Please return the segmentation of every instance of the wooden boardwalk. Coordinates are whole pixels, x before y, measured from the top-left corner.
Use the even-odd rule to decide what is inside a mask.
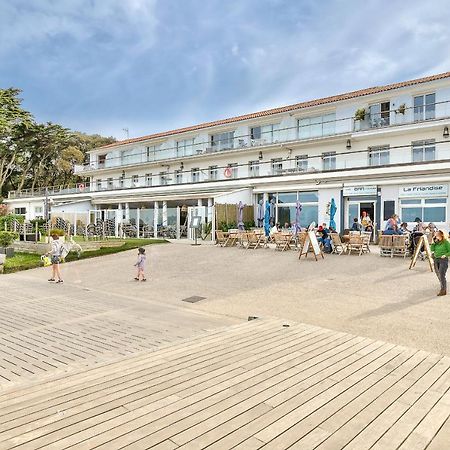
[[[0,448],[47,449],[116,449],[123,448],[146,449],[283,449],[415,449],[444,450],[450,447],[450,358],[353,335],[302,324],[291,324],[288,328],[279,320],[256,320],[170,344],[154,352],[126,357],[121,361],[7,392],[0,396]]]

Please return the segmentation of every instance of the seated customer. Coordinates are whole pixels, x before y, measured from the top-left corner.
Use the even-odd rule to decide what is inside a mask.
[[[358,222],[358,218],[354,218],[353,221],[352,228],[351,226],[351,231],[361,231],[362,229],[362,225]]]

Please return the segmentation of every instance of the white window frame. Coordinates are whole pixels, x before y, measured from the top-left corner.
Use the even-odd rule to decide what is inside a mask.
[[[336,170],[337,162],[337,154],[334,150],[330,152],[323,152],[322,154],[322,158],[323,170],[326,171]]]
[[[184,139],[176,142],[176,155],[178,158],[188,156],[190,156],[194,154],[194,138],[189,138],[191,139]]]
[[[283,159],[281,158],[272,158],[271,160],[271,164],[272,174],[277,175],[281,174],[283,170]]]
[[[436,118],[436,92],[429,92],[424,94],[413,96],[413,107],[414,121],[417,122],[427,120],[432,120]],[[428,110],[426,101],[428,96],[434,95],[434,102],[427,104],[432,106]],[[416,106],[416,98],[421,98],[422,100],[421,105]]]
[[[436,144],[434,139],[429,139],[431,140],[413,141],[411,144],[412,149],[411,150],[411,161],[413,162],[436,161]],[[432,148],[432,152],[433,158],[426,158],[427,150],[431,150]],[[418,150],[420,150],[421,158],[414,158]]]
[[[168,181],[167,176],[168,178],[168,173],[167,171],[163,171],[159,173],[160,183],[160,185],[168,185]]]
[[[373,128],[388,126],[390,125],[390,117],[391,101],[383,101],[373,104],[369,105],[369,111],[370,127]],[[382,106],[388,104],[388,109],[382,110]]]
[[[198,168],[192,168],[191,171],[191,182],[196,183],[200,182],[200,169]]]
[[[431,197],[427,198],[408,198],[400,199],[400,203],[401,217],[403,217],[403,210],[410,208],[421,208],[421,212],[420,219],[425,222],[425,210],[428,208],[433,208],[435,207],[444,208],[444,220],[440,222],[436,221],[440,223],[442,222],[446,222],[447,218],[447,198],[443,197],[441,203],[426,203],[426,200],[436,200],[441,198],[441,197],[436,198]],[[411,202],[415,201],[415,203]]]
[[[249,175],[251,177],[257,177],[259,176],[260,166],[260,161],[258,160],[252,160],[254,161],[249,161],[248,165]]]
[[[297,155],[295,158],[295,166],[297,171],[307,171],[308,169],[308,156],[307,154],[305,155]]]
[[[139,186],[139,175],[136,175],[136,174],[132,176],[131,182],[133,187],[135,187]]]
[[[103,188],[103,180],[101,179],[97,179],[96,182],[96,186],[97,190],[102,190]]]
[[[212,165],[214,166],[209,166],[208,169],[209,179],[212,180],[217,180],[218,178],[218,166],[216,165]]]
[[[368,152],[368,166],[373,167],[386,165],[390,165],[390,148],[388,144],[384,146],[375,146],[369,147]],[[387,162],[382,162],[382,158],[386,158],[387,153]]]
[[[148,173],[146,174],[145,175],[145,183],[147,187],[151,187],[152,185],[152,173]]]
[[[113,189],[114,185],[114,179],[112,178],[108,178],[107,181],[107,188],[109,189]]]

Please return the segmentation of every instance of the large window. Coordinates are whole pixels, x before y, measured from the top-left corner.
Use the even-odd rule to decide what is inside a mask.
[[[274,158],[271,160],[271,164],[272,174],[277,175],[277,174],[281,174],[283,170],[283,165],[282,158]]]
[[[296,169],[299,171],[307,171],[308,169],[308,155],[299,155],[295,157],[296,165]]]
[[[446,208],[447,198],[428,198],[422,199],[418,199],[400,199],[401,209],[401,219],[406,222],[414,222],[415,218],[419,218],[424,222],[446,222]]]
[[[183,181],[183,175],[182,170],[178,169],[179,170],[175,170],[175,183],[177,184],[181,184]]]
[[[330,114],[306,118],[298,119],[298,135],[299,139],[303,139],[326,136],[335,134],[335,125],[336,117],[335,113]]]
[[[160,184],[163,185],[167,185],[168,183],[168,175],[167,171],[162,171],[164,172],[160,172]]]
[[[422,95],[414,97],[414,120],[417,121],[427,120],[435,118],[435,93],[429,93],[431,94]]]
[[[435,160],[435,139],[429,140],[418,141],[412,142],[412,158],[413,162],[431,161]]]
[[[386,165],[390,163],[390,157],[389,146],[378,146],[374,147],[370,147],[368,153],[368,162],[369,166],[373,166]]]
[[[176,156],[179,157],[189,156],[194,154],[194,139],[184,139],[186,140],[177,141],[176,144]]]
[[[370,120],[370,127],[380,127],[389,125],[390,121],[390,102],[384,102],[376,104],[369,106]]]
[[[259,176],[259,161],[257,160],[253,161],[249,161],[248,165],[249,171],[249,176],[251,177],[255,177]]]
[[[252,146],[256,145],[260,145],[268,143],[279,142],[279,130],[280,124],[269,124],[271,125],[266,125],[254,127],[251,128],[250,131],[251,142]]]
[[[17,215],[26,215],[26,208],[24,207],[14,208],[14,213]]]
[[[150,187],[151,185],[152,187],[152,175],[151,173],[147,173],[146,175],[145,173],[145,182],[146,186]]]
[[[234,146],[234,131],[230,132],[227,132],[214,135],[213,134],[210,138],[211,147],[212,147],[217,151],[229,149],[232,149]]]
[[[336,168],[336,152],[325,152],[322,154],[323,166],[323,170],[335,170]]]
[[[150,146],[147,146],[146,149],[146,157],[147,161],[153,161],[158,159],[157,156],[158,147],[154,145]]]
[[[306,228],[313,222],[318,223],[318,191],[308,191],[306,192],[280,192],[276,195],[277,203],[277,221],[283,226],[286,224],[293,225],[296,221],[296,217],[297,211],[296,206],[296,202],[299,201],[302,208],[299,215],[300,226]]]

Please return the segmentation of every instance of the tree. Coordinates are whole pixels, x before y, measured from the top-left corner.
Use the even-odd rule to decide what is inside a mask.
[[[22,100],[18,97],[21,91],[18,89],[11,88],[7,89],[0,89],[0,192],[2,192],[5,184],[14,171],[21,151],[17,144],[17,138],[27,129],[33,124],[33,119],[32,115],[21,107]]]

